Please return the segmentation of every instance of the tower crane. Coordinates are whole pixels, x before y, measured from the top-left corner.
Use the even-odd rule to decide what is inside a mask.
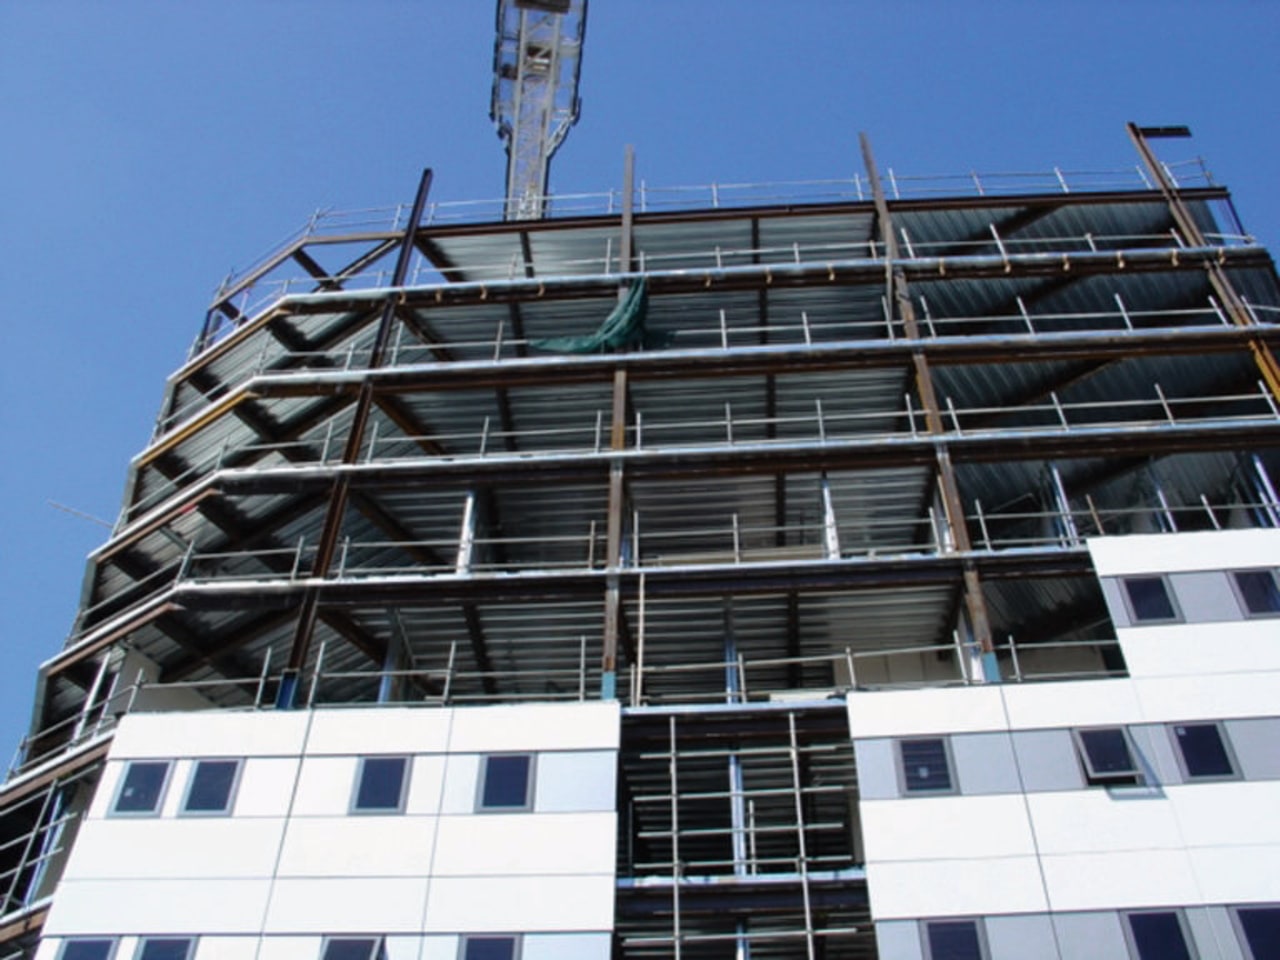
[[[499,136],[505,140],[508,157],[506,185],[506,220],[537,219],[544,215],[551,158],[579,116],[578,88],[588,0],[498,0],[491,111]]]

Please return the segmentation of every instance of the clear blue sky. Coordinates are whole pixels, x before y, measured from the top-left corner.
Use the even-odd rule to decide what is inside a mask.
[[[230,267],[246,264],[322,207],[353,208],[409,202],[422,166],[436,168],[436,199],[495,197],[502,192],[504,155],[487,117],[494,15],[493,0],[116,0],[0,0],[0,226],[3,230],[0,378],[0,755],[16,744],[28,721],[35,666],[58,650],[73,620],[86,554],[103,540],[105,529],[46,505],[49,499],[110,521],[118,510],[127,463],[148,437],[166,377],[185,357],[213,288]],[[1274,248],[1280,237],[1279,155],[1280,4],[1271,0],[1022,0],[865,2],[844,0],[592,0],[583,69],[583,116],[557,158],[552,185],[564,193],[618,185],[625,143],[636,145],[639,175],[653,185],[846,177],[861,169],[856,132],[869,131],[881,164],[905,173],[1118,168],[1135,163],[1123,123],[1189,124],[1196,140],[1162,147],[1168,160],[1202,154],[1217,178],[1232,187],[1246,227]]]

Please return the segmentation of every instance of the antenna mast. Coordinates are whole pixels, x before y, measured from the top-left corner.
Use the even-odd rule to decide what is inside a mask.
[[[551,158],[580,114],[578,90],[588,0],[498,0],[491,116],[507,145],[506,220],[538,219],[544,215]]]

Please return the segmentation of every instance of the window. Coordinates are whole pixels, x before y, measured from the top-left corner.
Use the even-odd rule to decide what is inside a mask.
[[[1195,955],[1190,945],[1180,911],[1153,911],[1151,912],[1131,913],[1127,915],[1127,937],[1133,956],[1140,960],[1194,960]]]
[[[459,960],[518,960],[520,940],[517,936],[465,936],[461,937]]]
[[[1184,773],[1190,779],[1233,778],[1236,774],[1236,769],[1221,729],[1217,723],[1174,724],[1173,731]]]
[[[1253,906],[1235,908],[1234,917],[1241,937],[1248,949],[1250,960],[1268,960],[1280,956],[1280,906]]]
[[[346,938],[330,937],[325,940],[322,952],[322,960],[386,960],[385,942],[383,938]]]
[[[195,763],[180,812],[189,815],[215,815],[229,813],[241,765],[239,760],[200,760]]]
[[[139,943],[136,955],[136,960],[189,960],[195,941],[191,938],[142,938]]]
[[[1168,622],[1178,620],[1180,617],[1164,578],[1157,576],[1150,577],[1129,577],[1122,580],[1133,620],[1136,623]]]
[[[1092,785],[1134,785],[1143,782],[1127,733],[1120,727],[1109,727],[1075,731],[1075,736],[1088,781]]]
[[[944,920],[924,922],[925,957],[929,960],[984,960],[987,956],[979,920]]]
[[[69,939],[63,941],[59,955],[59,960],[110,960],[116,945],[116,940],[103,938],[93,939]]]
[[[898,744],[901,766],[901,786],[904,793],[944,793],[953,791],[953,781],[946,741],[942,738],[900,740]]]
[[[1238,595],[1248,615],[1252,617],[1258,617],[1280,615],[1280,593],[1274,572],[1269,570],[1235,571],[1232,576]]]
[[[388,813],[402,810],[407,782],[408,757],[366,757],[361,759],[357,775],[355,795],[352,804],[352,812]]]
[[[127,764],[111,812],[124,815],[145,815],[158,813],[171,766],[168,761],[134,761]]]
[[[532,754],[495,755],[483,757],[477,810],[526,810],[531,809],[534,766]]]

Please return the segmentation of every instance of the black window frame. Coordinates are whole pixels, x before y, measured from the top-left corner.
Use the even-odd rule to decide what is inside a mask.
[[[336,944],[346,946],[367,945],[362,960],[387,960],[386,941],[385,936],[349,936],[331,935],[324,937],[321,949],[320,960],[341,960],[330,956],[331,947]]]
[[[919,928],[922,952],[924,960],[945,960],[944,956],[934,952],[933,931],[943,926],[966,926],[972,929],[974,936],[974,944],[978,951],[974,960],[989,960],[990,952],[982,918],[974,917],[953,917],[949,918],[933,918],[919,921]]]
[[[403,755],[360,756],[357,766],[348,812],[355,815],[392,815],[404,813],[412,770],[412,757]],[[361,802],[366,773],[371,763],[381,763],[395,760],[401,764],[399,791],[395,805],[366,805]]]
[[[1187,781],[1200,782],[1227,781],[1241,779],[1240,767],[1235,755],[1228,735],[1222,723],[1215,721],[1191,721],[1183,723],[1169,724],[1169,731],[1181,772]],[[1229,770],[1225,773],[1197,773],[1192,771],[1186,748],[1187,740],[1180,731],[1188,728],[1210,728],[1215,731]]]
[[[75,945],[98,944],[105,944],[105,953],[98,956],[77,958],[80,960],[113,960],[119,944],[119,937],[76,936],[63,939],[59,946],[57,957],[61,960],[78,960],[73,957],[68,957],[69,948]]]
[[[209,817],[228,816],[232,814],[244,764],[243,758],[201,758],[193,761],[178,812],[181,817]],[[233,764],[234,768],[227,790],[225,801],[221,808],[209,808],[191,809],[190,804],[201,766]]]
[[[1074,729],[1072,735],[1087,783],[1091,786],[1140,786],[1146,783],[1146,778],[1139,754],[1128,730],[1122,724]],[[1095,757],[1089,750],[1087,738],[1092,734],[1119,732],[1130,762],[1130,768],[1123,770],[1102,770],[1095,767]]]
[[[1144,625],[1171,624],[1183,622],[1183,614],[1168,576],[1156,574],[1122,576],[1119,583],[1131,624],[1135,626]],[[1171,612],[1169,616],[1141,616],[1130,588],[1130,583],[1140,582],[1158,582],[1161,586]]]
[[[1122,927],[1127,948],[1133,960],[1199,960],[1200,955],[1184,912],[1180,909],[1172,908],[1124,911],[1122,915]],[[1132,921],[1134,917],[1155,917],[1168,916],[1174,918],[1186,951],[1186,958],[1177,958],[1163,950],[1158,954],[1142,954],[1137,934],[1133,928]]]
[[[127,760],[118,782],[108,813],[111,817],[158,817],[162,811],[170,782],[174,765],[172,760],[148,759]],[[145,808],[130,808],[122,809],[121,804],[126,799],[125,792],[128,786],[130,776],[134,770],[144,767],[163,767],[163,774],[156,790],[153,804]]]
[[[895,741],[899,793],[904,797],[953,795],[959,792],[954,762],[948,737],[910,737],[900,738]],[[908,762],[903,747],[924,743],[936,743],[940,745],[947,782],[945,786],[915,786],[908,772]]]
[[[483,960],[483,958],[473,958],[470,953],[470,946],[474,943],[481,943],[485,942],[510,944],[511,951],[507,957],[500,960],[520,960],[522,952],[522,942],[523,938],[521,934],[490,933],[460,934],[458,949],[458,960]]]
[[[534,808],[537,765],[537,754],[529,752],[509,752],[503,753],[481,755],[480,760],[474,809],[478,813],[507,813],[530,812]],[[522,759],[527,762],[524,797],[522,803],[492,803],[487,800],[488,789],[490,781],[490,764],[513,759]]]
[[[1256,952],[1246,929],[1241,913],[1265,913],[1274,915],[1277,927],[1280,927],[1280,904],[1274,903],[1253,903],[1234,906],[1230,910],[1231,919],[1241,948],[1247,960],[1270,960],[1269,955]]]
[[[1254,575],[1269,577],[1274,595],[1280,599],[1280,581],[1274,568],[1255,568],[1243,570],[1233,570],[1229,572],[1229,579],[1243,615],[1248,619],[1264,619],[1280,617],[1280,604],[1274,609],[1254,610],[1248,600],[1248,594],[1240,582],[1240,577]]]
[[[161,942],[172,943],[181,943],[185,944],[182,960],[191,960],[194,953],[197,938],[190,936],[158,936],[140,936],[134,954],[134,960],[147,960],[147,948],[149,944]]]

